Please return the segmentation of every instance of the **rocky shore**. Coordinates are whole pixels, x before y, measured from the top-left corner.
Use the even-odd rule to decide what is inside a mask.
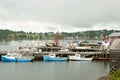
[[[109,76],[102,76],[104,77],[101,77],[97,80],[109,80]]]

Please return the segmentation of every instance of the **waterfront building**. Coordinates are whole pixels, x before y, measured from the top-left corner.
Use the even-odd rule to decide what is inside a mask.
[[[115,39],[111,45],[110,48],[109,52],[110,50],[110,72],[114,72],[116,69],[120,68],[120,39]]]
[[[110,45],[111,45],[114,40],[115,39],[116,39],[120,38],[120,32],[115,32],[109,35]]]

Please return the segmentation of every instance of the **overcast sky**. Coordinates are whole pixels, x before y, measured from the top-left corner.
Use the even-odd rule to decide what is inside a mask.
[[[17,31],[22,30],[28,32],[32,31],[33,32],[58,32],[56,31],[65,32],[74,32],[78,31],[95,30],[99,30],[106,29],[110,30],[111,29],[120,30],[120,0],[0,0],[0,29],[8,29]]]

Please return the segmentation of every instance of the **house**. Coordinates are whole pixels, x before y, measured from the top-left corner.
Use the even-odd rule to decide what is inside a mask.
[[[110,60],[110,72],[114,72],[116,69],[120,68],[120,39],[115,39],[111,45],[109,49],[110,53],[110,58],[109,56]]]
[[[120,38],[120,32],[115,32],[109,35],[110,45],[111,45],[114,40],[115,39],[116,39]]]

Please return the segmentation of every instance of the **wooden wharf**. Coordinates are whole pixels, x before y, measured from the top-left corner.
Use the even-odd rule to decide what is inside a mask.
[[[63,51],[59,52],[61,51],[57,52],[59,51],[55,52],[56,51],[52,52],[54,51],[48,51],[50,52],[45,52],[33,53],[31,54],[35,57],[35,61],[42,61],[43,59],[43,55],[47,55],[51,53],[53,53],[60,56],[64,57],[68,57],[69,55],[80,54],[83,56],[89,57],[93,57],[94,60],[108,60],[109,58],[109,52],[108,52],[104,54],[103,55],[100,51],[88,52],[89,51],[83,52],[77,52],[67,51]],[[3,52],[1,53],[0,54],[0,58],[1,56],[6,54],[7,53]],[[0,59],[1,61],[1,57]]]
[[[66,51],[68,52],[43,52],[35,53],[33,54],[37,54],[40,55],[38,54],[46,55],[51,53],[58,54],[69,54],[67,55],[74,54],[101,54],[101,52],[74,52],[68,51],[70,52]]]
[[[81,49],[77,48],[68,48],[70,51],[75,52],[95,52],[102,51],[98,48],[79,48]],[[40,46],[41,47],[36,47],[38,50],[39,52],[40,48],[42,52],[58,52],[63,49],[61,48],[63,47],[52,47]]]
[[[39,46],[41,47],[37,47],[35,48],[39,51],[37,52],[27,52],[27,55],[29,53],[35,57],[35,60],[43,60],[43,55],[47,55],[51,53],[53,53],[57,55],[58,56],[64,57],[68,57],[69,55],[80,54],[82,55],[80,56],[91,57],[92,57],[96,60],[108,60],[109,58],[109,52],[105,53],[106,54],[101,53],[101,50],[97,48],[66,48],[70,51],[63,51],[65,50],[61,51],[62,49],[62,47],[53,47]],[[3,55],[4,55],[6,54],[1,54],[0,56]],[[20,52],[23,53],[25,52]]]
[[[83,56],[89,57],[93,57],[94,60],[109,60],[109,52],[108,52],[104,54],[103,55],[100,51],[92,52],[77,52],[68,51],[64,52],[44,52],[34,53],[33,55],[35,58],[35,60],[43,60],[43,55],[47,55],[51,53],[53,53],[60,56],[64,57],[68,57],[69,55],[80,54]]]
[[[57,51],[61,50],[61,47],[52,47],[40,46],[42,47],[37,47],[38,51],[40,48],[43,52],[45,51],[49,52],[47,51]]]

